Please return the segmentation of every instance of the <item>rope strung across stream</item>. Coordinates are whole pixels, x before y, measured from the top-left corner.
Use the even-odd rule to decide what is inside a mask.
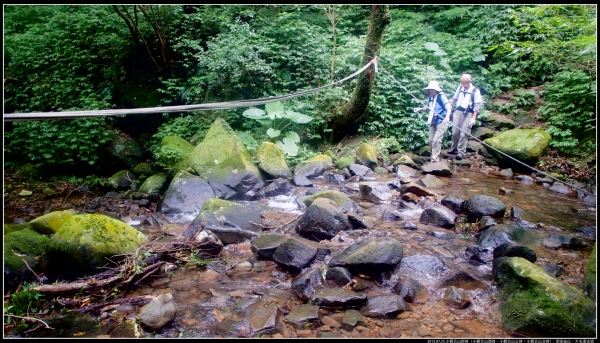
[[[354,73],[338,81],[323,86],[286,95],[255,99],[190,105],[155,107],[131,109],[97,110],[52,112],[12,113],[4,114],[4,122],[18,121],[81,118],[90,117],[109,116],[135,114],[162,113],[196,111],[220,110],[255,106],[294,98],[314,93],[329,87],[340,84],[357,76],[367,69],[371,65],[373,65],[376,73],[378,72],[378,56],[376,56]],[[588,195],[596,197],[596,195],[569,184],[524,163],[485,143],[470,134],[465,132],[459,127],[454,127],[480,143],[486,147],[494,150],[506,157],[523,165],[556,181],[564,184]],[[389,73],[386,69],[379,65],[384,72],[390,77],[403,89],[420,103],[425,105],[424,101],[419,99],[415,96]]]

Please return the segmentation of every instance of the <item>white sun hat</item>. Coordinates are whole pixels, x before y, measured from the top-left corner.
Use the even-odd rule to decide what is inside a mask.
[[[436,81],[430,81],[427,87],[424,88],[424,91],[431,89],[435,90],[437,92],[442,92],[442,91],[440,87],[438,82]]]

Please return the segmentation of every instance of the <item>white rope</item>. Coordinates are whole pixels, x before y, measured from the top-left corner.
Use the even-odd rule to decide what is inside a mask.
[[[220,110],[247,107],[259,105],[298,97],[314,93],[328,87],[340,84],[359,75],[372,64],[376,63],[378,57],[375,57],[359,70],[352,74],[342,79],[327,85],[286,95],[266,98],[202,104],[143,108],[129,109],[97,110],[50,112],[14,113],[4,114],[4,122],[17,121],[55,119],[67,119],[91,117],[123,115],[130,114],[163,113],[176,112]]]
[[[456,128],[468,136],[479,142],[487,148],[490,148],[501,154],[506,157],[523,165],[556,181],[562,183],[579,191],[585,194],[596,197],[596,194],[593,194],[582,189],[569,184],[554,177],[542,171],[528,165],[505,153],[487,144],[470,134],[466,132],[459,127],[455,126],[451,123],[454,128]],[[398,81],[384,68],[379,64],[379,68],[382,70],[404,89],[408,93],[414,98],[418,101],[423,104],[425,102],[417,98],[409,91]],[[436,116],[442,118],[439,114],[435,113]]]

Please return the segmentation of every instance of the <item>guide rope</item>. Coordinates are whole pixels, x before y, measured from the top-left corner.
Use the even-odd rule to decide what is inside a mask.
[[[453,125],[453,127],[480,143],[486,147],[494,150],[502,155],[506,157],[547,177],[553,180],[564,184],[574,189],[583,193],[591,196],[596,197],[596,194],[591,193],[583,189],[576,187],[558,179],[555,177],[533,167],[528,165],[509,155],[487,144],[470,134],[466,132],[459,127],[458,126],[454,126],[452,122],[449,123]],[[388,72],[384,67],[379,64],[378,68],[383,71],[403,89],[420,103],[426,105],[425,101],[418,98],[405,87]],[[439,114],[435,113],[435,115],[441,118]]]

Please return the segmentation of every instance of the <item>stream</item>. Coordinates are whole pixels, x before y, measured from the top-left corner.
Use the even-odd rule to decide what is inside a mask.
[[[126,294],[126,297],[172,293],[177,310],[175,320],[156,332],[140,332],[141,337],[169,338],[270,337],[300,338],[325,337],[378,338],[505,338],[518,337],[503,329],[495,295],[497,291],[492,280],[491,263],[473,264],[466,252],[467,247],[476,245],[476,238],[469,234],[418,223],[424,205],[417,205],[399,208],[397,200],[376,204],[361,200],[358,191],[351,199],[361,206],[369,230],[344,231],[330,240],[320,242],[330,248],[332,257],[353,243],[372,236],[390,236],[400,241],[404,251],[404,260],[412,256],[423,255],[436,256],[446,267],[438,274],[423,273],[404,262],[381,282],[361,275],[356,275],[355,279],[367,296],[391,293],[397,279],[409,276],[428,288],[428,296],[410,304],[411,309],[394,317],[365,317],[363,325],[358,325],[351,331],[344,330],[340,324],[344,311],[321,310],[321,320],[297,329],[287,323],[285,332],[266,335],[252,335],[244,315],[249,306],[276,306],[285,313],[304,303],[296,298],[290,287],[293,275],[280,268],[274,261],[257,259],[252,252],[250,242],[226,245],[219,257],[204,267],[186,267],[178,269],[171,276],[157,278]],[[535,238],[530,239],[527,245],[537,253],[536,265],[559,265],[564,271],[558,278],[577,287],[582,283],[587,262],[596,238],[585,237],[574,229],[586,226],[596,226],[596,207],[585,204],[577,198],[554,192],[537,183],[526,183],[463,166],[449,165],[454,168],[452,177],[437,177],[446,183],[446,187],[431,190],[438,200],[447,194],[463,200],[478,194],[493,196],[505,203],[509,212],[511,206],[517,206],[526,212],[521,218],[532,224],[544,223],[535,230]],[[290,194],[256,201],[270,209],[262,213],[264,227],[276,227],[292,221],[303,212],[295,200],[311,188],[297,187]],[[478,281],[460,285],[471,299],[471,305],[464,309],[453,308],[443,301],[445,287],[440,287],[440,281],[463,271]],[[576,250],[550,250],[541,243],[547,234],[563,232],[575,235],[586,243],[584,248]],[[101,323],[116,317],[135,317],[140,308],[124,305],[100,316]],[[133,330],[97,330],[86,333],[83,337],[134,337]],[[126,217],[131,225],[150,235],[164,235],[165,228],[158,230],[144,226],[143,221]],[[295,222],[281,228],[263,232],[296,236]],[[395,221],[382,221],[382,212],[398,210],[405,220]],[[320,177],[311,180],[317,189],[340,189]],[[382,175],[376,174],[377,181],[397,180],[392,174]],[[417,224],[417,230],[405,230],[405,222]],[[346,187],[358,189],[358,184],[344,183]],[[393,190],[394,199],[401,194]]]

